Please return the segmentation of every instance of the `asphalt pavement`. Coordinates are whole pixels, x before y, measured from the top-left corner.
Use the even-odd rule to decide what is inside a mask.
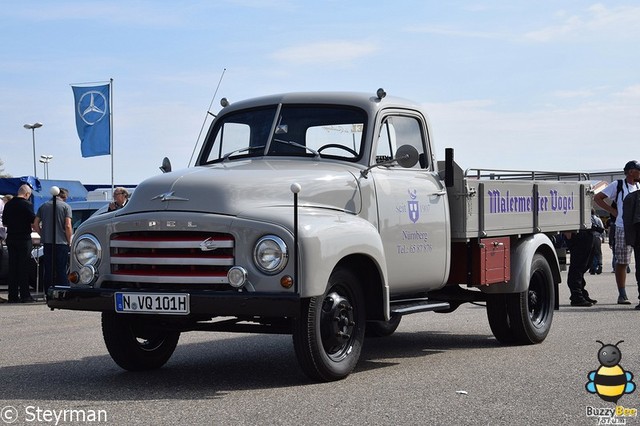
[[[464,305],[451,314],[425,313],[404,317],[398,331],[390,337],[367,339],[356,371],[344,380],[332,383],[313,383],[304,376],[297,365],[290,336],[194,332],[183,334],[175,354],[161,370],[133,373],[121,370],[110,358],[102,340],[99,313],[49,310],[44,304],[0,304],[0,423],[24,424],[199,425],[448,425],[563,425],[640,424],[636,409],[640,408],[640,390],[620,394],[617,405],[587,391],[588,374],[603,367],[597,355],[604,344],[618,344],[621,356],[616,365],[640,378],[640,312],[634,309],[638,294],[633,275],[629,275],[628,293],[634,305],[619,305],[608,247],[604,246],[605,266],[602,275],[585,275],[592,298],[599,300],[594,307],[570,307],[564,271],[559,310],[555,312],[551,332],[542,344],[527,346],[500,346],[492,335],[482,306]],[[606,417],[618,406],[627,416]]]

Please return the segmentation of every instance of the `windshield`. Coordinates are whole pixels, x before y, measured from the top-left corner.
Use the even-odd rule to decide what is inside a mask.
[[[277,105],[265,108],[246,110],[228,114],[216,122],[206,141],[200,160],[200,165],[229,159],[262,156],[302,156],[318,158],[334,158],[355,161],[361,157],[366,118],[366,113],[362,110],[350,107],[317,105],[284,105],[279,110]]]

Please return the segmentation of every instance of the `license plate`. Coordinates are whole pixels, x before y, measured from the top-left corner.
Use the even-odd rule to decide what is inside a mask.
[[[143,294],[139,293],[118,293],[115,294],[115,308],[116,312],[125,313],[152,313],[167,314],[184,315],[189,314],[189,294],[177,294],[147,293]]]

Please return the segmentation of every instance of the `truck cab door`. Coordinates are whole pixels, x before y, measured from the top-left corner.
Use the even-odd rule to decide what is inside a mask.
[[[403,168],[396,163],[374,167],[370,172],[376,191],[379,232],[384,246],[391,295],[408,294],[440,288],[446,281],[449,271],[449,246],[448,207],[446,191],[438,176],[430,148],[428,130],[424,116],[404,111],[389,112],[381,119],[377,143],[373,148],[376,162],[381,163],[393,157],[398,147],[408,144],[417,149],[420,161],[411,168]]]

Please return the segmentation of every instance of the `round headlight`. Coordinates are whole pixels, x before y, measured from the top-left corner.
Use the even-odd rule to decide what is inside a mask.
[[[228,280],[230,285],[235,288],[240,288],[244,286],[247,282],[248,272],[243,268],[239,266],[234,266],[230,268],[227,274]]]
[[[254,253],[254,262],[259,269],[265,273],[270,274],[275,274],[283,270],[287,264],[288,256],[287,246],[281,238],[272,235],[268,235],[259,239],[255,246]]]
[[[102,251],[100,243],[93,235],[85,234],[78,238],[74,246],[74,257],[81,266],[94,265],[94,266],[98,264],[100,260]]]
[[[81,268],[80,267],[79,276],[79,282],[82,284],[86,285],[91,283],[94,279],[96,275],[96,271],[94,267],[92,265],[88,265]]]

